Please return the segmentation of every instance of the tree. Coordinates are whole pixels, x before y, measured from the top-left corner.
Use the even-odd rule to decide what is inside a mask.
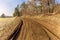
[[[4,13],[0,16],[3,18],[5,18],[5,14]]]
[[[37,7],[35,2],[37,1],[34,0],[29,0],[29,8],[28,6],[30,13],[31,17],[32,15],[36,15],[37,13]]]
[[[54,10],[55,0],[38,0],[36,1],[40,1],[41,8],[41,12],[44,12],[44,14],[47,10],[47,13],[53,13]]]
[[[24,14],[25,16],[26,14],[33,15],[39,15],[41,13],[49,13],[53,12],[53,8],[54,9],[52,5],[51,7],[51,3],[53,6],[54,2],[53,4],[54,1],[50,0],[29,0],[27,5],[24,1],[21,5],[21,9],[20,13]]]
[[[21,9],[21,11],[19,11],[23,14],[21,15],[27,15],[28,13],[27,14],[28,9],[27,11],[28,5],[29,4],[27,4],[24,2],[23,2],[20,7]]]
[[[26,9],[27,5],[24,1],[21,5],[22,10],[23,9]]]
[[[19,5],[17,5],[17,7],[15,9],[13,16],[20,16],[19,7]]]

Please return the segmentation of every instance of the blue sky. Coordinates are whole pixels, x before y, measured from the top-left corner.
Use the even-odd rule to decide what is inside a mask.
[[[60,0],[56,0],[57,3],[60,3]]]
[[[25,0],[0,0],[0,15],[4,13],[5,15],[12,16],[14,11],[14,8],[19,4],[20,5],[23,1],[27,1]]]
[[[17,5],[18,3],[19,5],[24,1],[26,2],[27,0],[0,0],[0,15],[4,13],[5,15],[12,16],[14,11],[14,9]],[[57,0],[58,3],[60,3],[60,0]]]

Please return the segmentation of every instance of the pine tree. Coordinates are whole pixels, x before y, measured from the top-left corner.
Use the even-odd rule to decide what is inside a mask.
[[[19,7],[17,4],[17,8],[16,6],[13,16],[20,16]]]

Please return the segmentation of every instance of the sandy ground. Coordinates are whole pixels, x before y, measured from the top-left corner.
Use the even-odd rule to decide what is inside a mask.
[[[36,18],[32,20],[34,20],[44,26],[48,31],[50,31],[51,33],[48,32],[49,35],[50,35],[51,38],[51,40],[60,40],[60,14],[57,15],[53,15],[53,16],[44,16],[44,17]],[[54,34],[52,35],[52,34]],[[54,36],[53,36],[54,35]]]
[[[23,18],[22,20],[23,20],[23,26],[22,26],[22,30],[20,31],[20,34],[19,37],[17,38],[17,40],[60,40],[60,15],[53,15],[53,16],[34,16],[34,17],[31,17],[30,16],[28,17],[26,16],[26,17],[20,17]],[[18,24],[19,23],[19,20],[20,18],[16,19],[17,20],[12,23],[9,27],[10,27],[10,29],[7,29],[5,33],[7,32],[6,36],[8,36],[9,35],[9,33],[12,33],[13,32],[13,27],[15,29],[16,28],[16,24]],[[9,23],[6,20],[5,22]],[[9,33],[8,33],[8,30],[10,30]],[[11,27],[11,26],[13,26]],[[4,22],[4,21],[3,21]],[[18,22],[17,22],[18,21]],[[0,22],[1,23],[1,22]],[[12,25],[13,24],[13,25]],[[12,31],[11,30],[12,30]],[[0,32],[1,32],[1,31]],[[8,34],[8,35],[7,35]],[[4,35],[5,36],[5,35]],[[1,38],[1,37],[0,38]]]
[[[49,40],[49,37],[47,33],[42,29],[42,25],[41,25],[38,23],[30,19],[23,19],[23,23],[24,21],[22,28],[21,33],[17,40]]]

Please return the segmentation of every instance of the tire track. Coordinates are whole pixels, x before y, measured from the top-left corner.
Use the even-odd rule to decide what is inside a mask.
[[[45,30],[49,31],[52,35],[54,35],[57,39],[56,40],[60,40],[60,37],[58,36],[50,30],[47,28],[48,27],[47,25],[44,25],[44,23],[48,22],[48,21],[40,20],[40,22],[38,22],[38,20],[34,20],[33,18],[32,20],[36,21],[37,22],[40,24],[44,26],[42,27]],[[50,23],[48,23],[49,25]],[[46,28],[45,26],[47,26]],[[40,23],[41,22],[41,23]]]
[[[27,18],[23,19],[24,20],[24,22],[28,22],[25,24],[28,25],[28,30],[26,29],[26,32],[22,33],[23,36],[25,36],[21,40],[23,39],[23,40],[50,40],[49,36],[48,35],[46,32],[40,27],[40,24],[39,24],[36,22],[34,20],[28,19]],[[27,28],[26,26],[25,27]],[[24,34],[25,33],[25,35]],[[23,29],[24,30],[24,29]],[[26,33],[27,32],[27,33]],[[42,37],[42,38],[41,38]],[[19,39],[20,39],[20,38]]]
[[[15,30],[14,31],[12,35],[11,33],[11,36],[6,40],[17,40],[18,37],[20,33],[23,23],[22,19],[20,24],[19,22],[19,24]]]
[[[47,32],[46,33],[46,29],[45,31],[43,27],[44,27],[44,26],[37,22],[31,19],[31,21],[36,23],[40,25],[41,28],[46,34],[49,39],[50,40],[51,40],[51,39]],[[32,30],[33,30],[33,29],[32,28]]]

